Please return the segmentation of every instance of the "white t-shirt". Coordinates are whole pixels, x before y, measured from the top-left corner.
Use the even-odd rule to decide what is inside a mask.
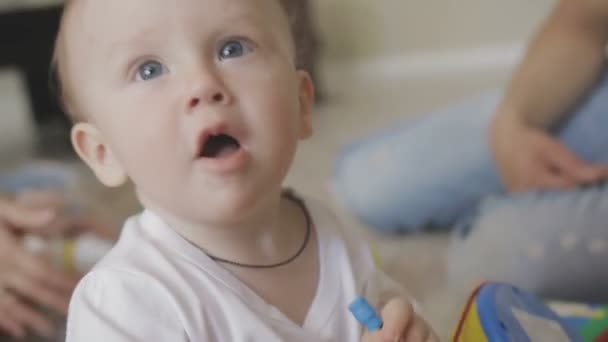
[[[318,235],[320,268],[318,289],[303,326],[295,324],[276,308],[270,305],[233,275],[179,235],[150,210],[128,220],[117,244],[108,254],[77,286],[71,301],[67,327],[67,341],[87,342],[154,341],[261,341],[266,342],[359,341],[363,330],[348,310],[348,305],[359,295],[363,295],[373,305],[397,295],[404,295],[401,288],[376,267],[366,243],[349,232],[343,230],[335,217],[319,205],[309,201],[308,207]]]

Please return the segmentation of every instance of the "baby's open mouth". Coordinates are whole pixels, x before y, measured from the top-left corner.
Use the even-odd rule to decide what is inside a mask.
[[[216,135],[211,135],[202,143],[201,150],[198,157],[205,158],[222,158],[227,157],[238,151],[242,147],[236,138],[226,134],[218,134]]]

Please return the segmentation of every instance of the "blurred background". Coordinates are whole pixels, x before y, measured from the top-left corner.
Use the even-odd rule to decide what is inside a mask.
[[[328,105],[341,101],[355,90],[381,92],[369,100],[394,101],[393,95],[398,94],[399,110],[389,107],[381,114],[382,108],[377,107],[372,118],[381,126],[383,114],[401,117],[428,108],[437,106],[474,92],[501,85],[505,78],[500,78],[520,54],[526,39],[550,9],[554,0],[377,0],[301,0],[313,6],[310,16],[319,44],[319,53],[312,63],[319,65],[321,71],[319,75],[327,92]],[[61,0],[0,0],[0,24],[3,29],[0,35],[0,126],[0,146],[31,145],[36,139],[36,130],[38,123],[55,127],[61,119],[48,112],[54,110],[46,93],[45,73],[47,56],[56,24],[52,21],[59,13],[53,10],[61,5]],[[355,121],[345,113],[338,116],[344,124]],[[393,82],[417,81],[396,89]],[[458,83],[457,91],[446,84]],[[385,94],[386,88],[394,89]],[[416,83],[416,89],[409,88]]]
[[[360,137],[397,122],[482,93],[502,88],[508,79],[510,71],[522,55],[528,39],[554,4],[553,0],[301,0],[307,13],[298,31],[306,44],[302,62],[314,71],[321,100],[315,116],[315,137],[302,145],[287,183],[306,195],[319,199],[332,206],[326,187],[336,154],[342,146]],[[81,170],[78,162],[70,161],[71,152],[66,142],[67,124],[47,90],[47,69],[61,2],[56,0],[0,0],[0,153],[1,167],[37,158],[60,159]],[[355,229],[367,235],[381,253],[384,267],[426,305],[439,330],[453,326],[445,317],[446,297],[441,293],[447,236],[435,235],[385,239],[378,236],[373,236],[347,213],[341,212],[342,218]],[[88,192],[118,222],[136,207],[128,191],[123,189],[113,192],[103,190]],[[82,171],[91,189],[98,187],[89,173]]]

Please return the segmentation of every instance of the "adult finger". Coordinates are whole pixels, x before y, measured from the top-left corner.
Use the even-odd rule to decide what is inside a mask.
[[[23,253],[17,261],[19,269],[30,278],[44,284],[47,284],[59,290],[70,292],[74,289],[78,281],[78,276],[54,268],[47,262],[42,259],[38,256],[27,253]]]
[[[561,174],[571,179],[578,184],[583,184],[597,181],[605,177],[606,171],[605,167],[597,166],[591,164],[579,158],[573,153],[570,151],[557,140],[550,140],[546,142],[547,146],[547,150],[543,154],[543,158],[547,163]]]
[[[563,175],[551,172],[546,172],[546,173],[539,175],[534,183],[526,190],[543,189],[547,189],[562,190],[573,189],[579,185],[577,181],[569,177],[563,176]]]
[[[58,291],[48,287],[36,279],[30,278],[22,274],[15,274],[5,279],[5,286],[22,297],[27,299],[34,303],[39,304],[63,314],[67,314],[67,311],[69,303],[69,294]]]
[[[58,211],[66,207],[66,200],[64,195],[60,191],[48,190],[33,189],[20,192],[15,196],[15,202],[22,206],[33,209],[53,209]]]
[[[35,232],[39,231],[55,219],[56,213],[52,210],[48,209],[40,210],[30,209],[19,205],[10,201],[0,199],[0,223],[2,222],[6,225],[21,230]]]
[[[43,336],[50,336],[53,331],[53,326],[51,322],[40,313],[18,299],[18,297],[10,293],[5,292],[5,293],[0,300],[0,304],[5,310],[5,312],[10,312],[13,319],[21,328],[29,328],[33,330],[37,333]]]
[[[14,319],[10,313],[6,312],[2,312],[2,310],[0,307],[0,330],[5,332],[14,338],[21,339],[25,338],[26,334],[26,330],[18,321]]]
[[[42,314],[38,312],[31,307],[24,303],[19,302],[13,306],[11,311],[16,319],[20,322],[20,324],[32,330],[38,334],[42,336],[49,337],[53,334],[53,325],[49,319],[48,319]]]

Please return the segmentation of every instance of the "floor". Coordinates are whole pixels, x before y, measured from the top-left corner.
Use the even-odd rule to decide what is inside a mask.
[[[315,136],[302,144],[286,184],[306,195],[325,202],[336,210],[343,221],[354,230],[366,236],[376,247],[381,255],[383,266],[389,274],[401,282],[422,304],[429,318],[441,335],[446,338],[454,326],[459,307],[465,299],[465,294],[453,294],[446,290],[444,279],[444,260],[448,237],[441,235],[435,235],[397,238],[376,236],[329,199],[326,185],[331,173],[332,163],[339,148],[352,140],[394,123],[491,89],[499,88],[505,82],[505,72],[487,73],[480,75],[467,75],[451,74],[429,78],[402,80],[358,79],[353,77],[351,73],[343,74],[327,72],[324,82],[328,100],[317,108],[314,118]],[[133,197],[126,191],[100,191],[95,182],[87,182],[89,188],[84,192],[97,203],[112,204],[100,209],[100,215],[117,222],[134,209]],[[14,112],[23,107],[16,96],[3,96],[2,91],[15,91],[14,87],[0,86],[0,110]],[[332,65],[325,65],[326,70],[332,69]],[[18,124],[26,127],[22,119]],[[7,143],[1,142],[6,149]]]

